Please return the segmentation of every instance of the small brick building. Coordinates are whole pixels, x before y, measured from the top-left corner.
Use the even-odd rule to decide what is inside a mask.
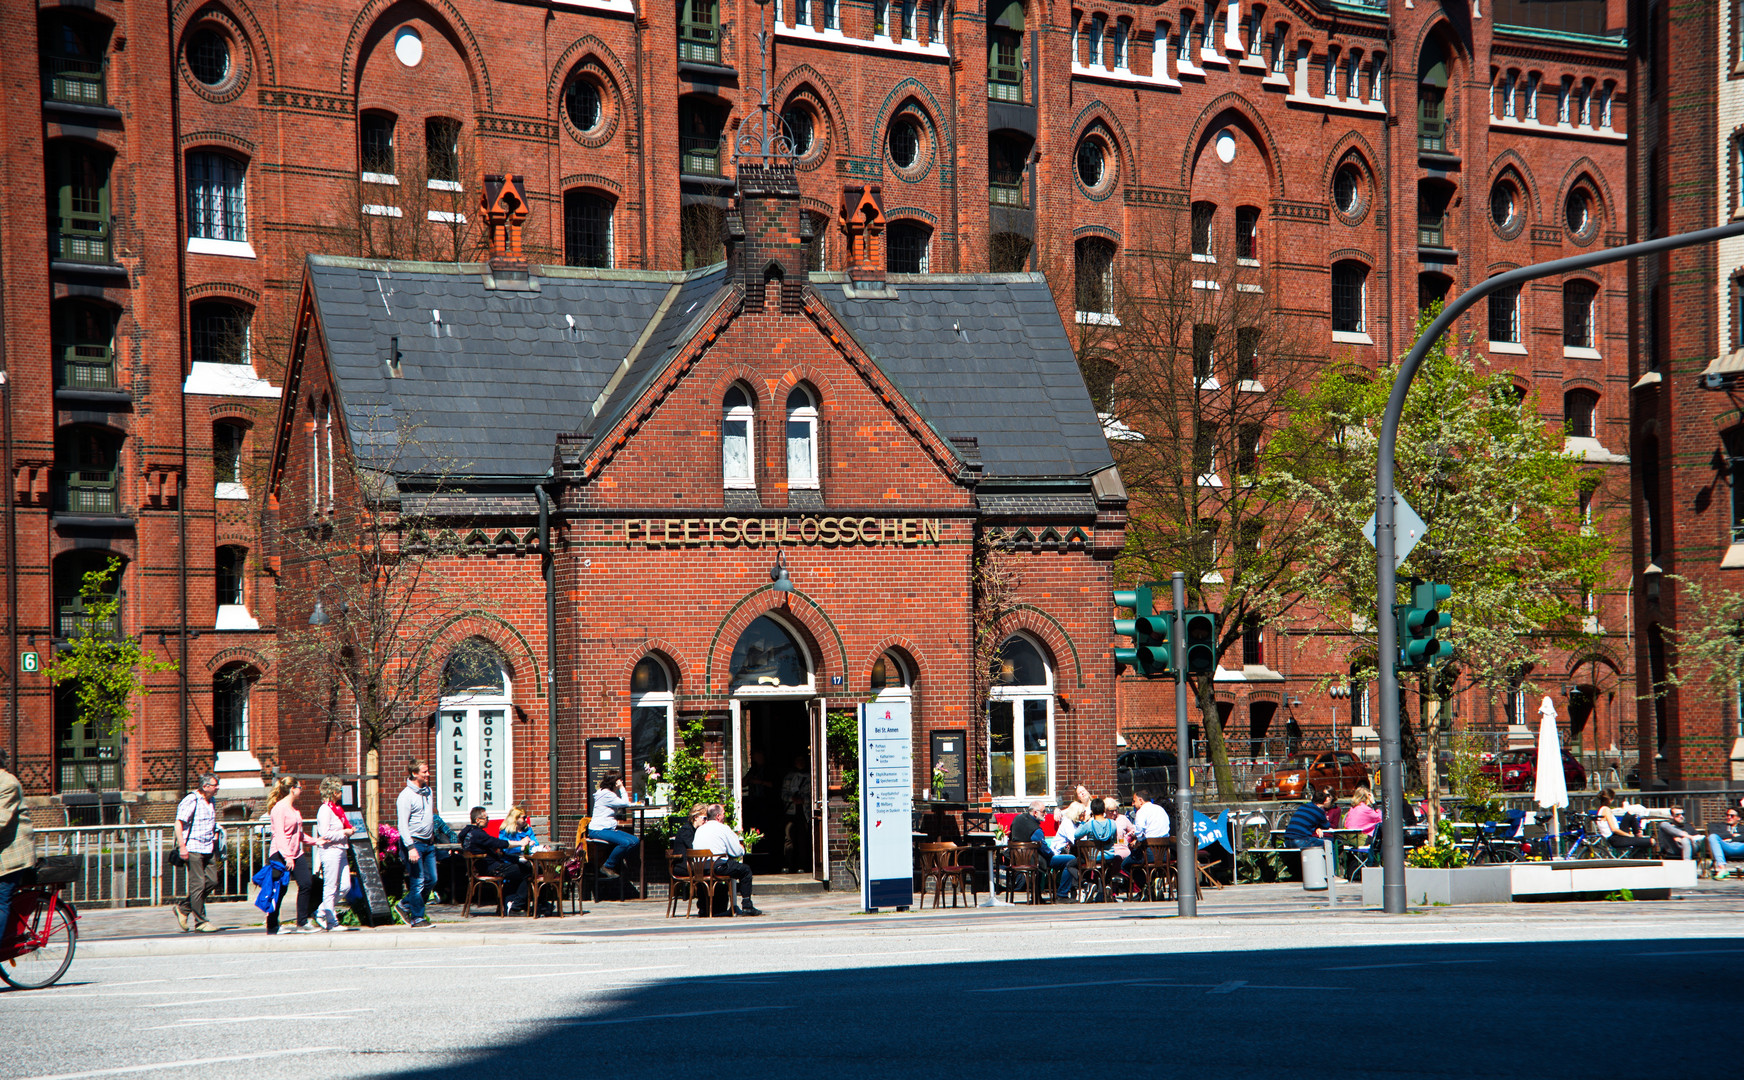
[[[1124,543],[1125,496],[1057,310],[1039,274],[888,275],[878,186],[845,188],[832,230],[855,256],[845,272],[807,274],[809,236],[790,162],[778,155],[742,162],[721,265],[689,272],[587,270],[515,262],[516,214],[503,214],[491,264],[437,265],[311,258],[273,474],[285,526],[339,512],[359,494],[318,471],[316,432],[331,408],[335,447],[365,469],[393,470],[397,499],[450,499],[452,550],[427,537],[432,580],[469,581],[489,604],[458,616],[441,649],[485,642],[462,677],[451,663],[414,723],[383,750],[389,794],[407,757],[434,755],[444,814],[525,801],[538,814],[555,805],[564,837],[587,802],[592,739],[622,739],[635,787],[669,755],[677,727],[701,716],[708,752],[756,826],[769,796],[744,784],[807,766],[818,808],[827,793],[825,716],[866,700],[900,698],[913,707],[917,795],[932,787],[931,733],[967,741],[967,798],[1007,806],[1081,782],[1111,790],[1116,749],[1110,633],[1111,559]],[[971,668],[975,555],[991,540],[1004,540],[1019,585],[999,627],[1007,662],[983,721]],[[300,770],[357,770],[360,763],[319,712],[304,714],[281,692],[283,758]],[[431,477],[386,461],[393,432],[421,430],[419,458],[466,461],[456,489],[422,494]],[[547,497],[554,612],[548,632],[538,507]],[[307,621],[289,597],[312,568],[284,558],[283,618]]]

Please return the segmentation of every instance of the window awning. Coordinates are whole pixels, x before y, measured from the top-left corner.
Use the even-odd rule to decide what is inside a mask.
[[[1024,30],[1024,8],[1020,0],[1012,0],[997,17],[993,19],[991,25],[995,27],[1008,29],[1020,32]]]
[[[1710,377],[1726,377],[1735,378],[1744,374],[1744,348],[1735,349],[1712,360],[1702,372],[1702,382],[1706,386]]]

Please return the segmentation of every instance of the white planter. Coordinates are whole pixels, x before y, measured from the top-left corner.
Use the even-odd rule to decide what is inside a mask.
[[[1408,905],[1420,906],[1510,902],[1512,898],[1511,874],[1508,865],[1453,868],[1448,869],[1407,867],[1405,875],[1406,901]],[[1363,902],[1365,907],[1382,907],[1383,872],[1379,866],[1364,869],[1362,873]]]

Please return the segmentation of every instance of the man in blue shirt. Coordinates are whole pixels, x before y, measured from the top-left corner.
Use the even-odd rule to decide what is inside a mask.
[[[1328,814],[1337,801],[1332,790],[1317,793],[1310,790],[1310,800],[1297,808],[1286,828],[1285,836],[1287,843],[1299,849],[1317,847],[1323,843],[1324,833],[1331,827]]]

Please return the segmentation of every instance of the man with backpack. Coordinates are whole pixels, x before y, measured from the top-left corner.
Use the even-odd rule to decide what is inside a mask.
[[[187,865],[188,895],[174,910],[182,931],[215,932],[221,929],[207,920],[206,899],[217,883],[219,857],[222,852],[214,801],[219,781],[213,773],[201,774],[198,788],[184,797],[176,811],[175,834],[178,857]]]

